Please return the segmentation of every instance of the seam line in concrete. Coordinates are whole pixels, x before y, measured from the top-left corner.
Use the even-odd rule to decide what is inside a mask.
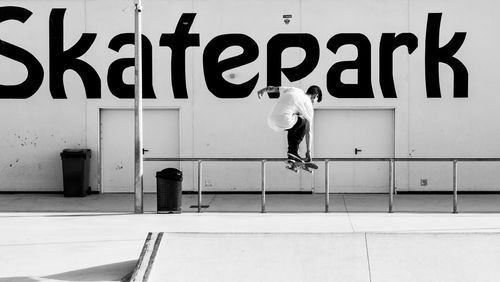
[[[368,265],[369,281],[372,282],[371,267],[369,253],[367,239],[367,233],[364,233],[365,241],[365,245],[367,260]]]
[[[351,227],[352,232],[355,232],[355,230],[349,213],[346,202],[345,195],[342,195],[342,197],[344,204],[345,211],[347,215],[347,217],[349,221],[349,223]]]
[[[215,200],[217,196],[215,193],[214,195],[210,200],[208,204],[207,204],[209,207],[209,209],[211,205],[214,200]]]

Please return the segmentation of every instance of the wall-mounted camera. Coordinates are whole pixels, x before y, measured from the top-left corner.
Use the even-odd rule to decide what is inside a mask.
[[[292,16],[293,15],[289,14],[287,15],[283,15],[284,23],[288,25],[290,23]]]

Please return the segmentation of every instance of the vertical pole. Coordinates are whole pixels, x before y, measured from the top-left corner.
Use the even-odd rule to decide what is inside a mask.
[[[453,213],[458,213],[458,171],[457,160],[454,160],[453,163]]]
[[[202,161],[200,160],[198,160],[198,213],[201,213],[202,201]]]
[[[262,213],[266,213],[266,197],[265,193],[266,185],[266,164],[265,160],[262,160],[261,165],[261,177],[262,181],[261,186],[261,190],[262,194],[261,199],[261,211]]]
[[[142,101],[142,47],[141,36],[142,32],[141,19],[142,5],[141,0],[135,0],[135,73],[134,71],[135,79],[135,101],[134,105],[135,129],[135,173],[134,177],[135,205],[134,212],[137,214],[143,214],[143,165],[143,124]]]
[[[330,197],[329,192],[330,194],[329,185],[329,161],[327,160],[325,160],[325,213],[328,213],[329,211]]]
[[[389,199],[389,213],[392,213],[393,211],[394,196],[395,184],[395,163],[394,159],[391,159],[389,163],[390,169],[390,173],[389,177],[390,183],[390,189],[389,194],[390,192]]]

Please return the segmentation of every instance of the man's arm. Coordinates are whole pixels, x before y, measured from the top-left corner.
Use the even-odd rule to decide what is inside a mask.
[[[305,161],[308,162],[312,161],[311,160],[311,151],[312,139],[312,135],[311,128],[309,128],[308,132],[307,132],[305,137],[306,141],[306,146],[307,150],[306,154],[305,158],[306,157]]]
[[[267,92],[268,93],[279,93],[280,89],[280,87],[274,86],[270,86],[263,88],[257,91],[259,100],[263,95],[263,94]]]

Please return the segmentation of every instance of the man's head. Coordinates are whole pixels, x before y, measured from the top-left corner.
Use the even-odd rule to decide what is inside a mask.
[[[314,101],[321,102],[322,100],[322,93],[321,88],[315,85],[312,85],[307,89],[306,94],[310,96],[313,103],[316,102]]]

